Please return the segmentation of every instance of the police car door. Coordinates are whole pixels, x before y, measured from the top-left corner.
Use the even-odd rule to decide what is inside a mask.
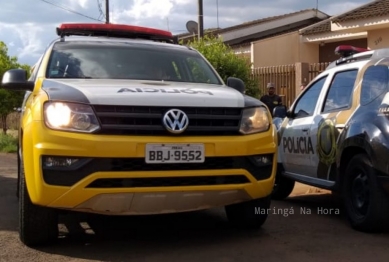
[[[331,81],[320,103],[319,113],[315,117],[310,132],[312,144],[315,150],[315,153],[312,157],[312,168],[316,178],[323,179],[323,183],[328,183],[326,181],[335,179],[335,168],[333,168],[335,163],[337,147],[337,140],[353,110],[352,106],[353,102],[353,92],[358,72],[358,68],[349,68],[342,71],[338,71],[330,76]]]
[[[323,89],[326,84],[327,76],[323,76],[310,84],[303,92],[292,106],[291,111],[286,124],[283,129],[280,144],[279,153],[280,160],[283,164],[286,175],[307,175],[312,176],[313,173],[311,159],[315,152],[314,144],[312,142],[310,134],[310,130],[313,119],[317,110],[317,102]]]

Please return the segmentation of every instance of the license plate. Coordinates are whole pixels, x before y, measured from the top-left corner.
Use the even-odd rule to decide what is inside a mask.
[[[203,144],[146,144],[145,159],[146,163],[199,163],[203,163],[205,159],[204,146]]]

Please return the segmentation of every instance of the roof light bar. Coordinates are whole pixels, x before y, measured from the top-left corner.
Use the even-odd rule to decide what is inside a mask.
[[[142,38],[146,39],[172,42],[176,42],[176,40],[172,33],[168,31],[157,29],[145,27],[129,25],[117,24],[105,24],[83,23],[64,23],[56,28],[57,35],[61,36],[61,37],[73,35],[92,36],[105,36],[125,38]]]
[[[356,47],[349,45],[342,45],[335,48],[335,54],[341,56],[342,58],[346,57],[359,53],[370,51],[369,49],[362,48]]]

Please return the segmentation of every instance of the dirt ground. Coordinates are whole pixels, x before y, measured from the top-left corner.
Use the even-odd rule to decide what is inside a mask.
[[[349,227],[339,200],[328,192],[305,186],[297,185],[291,197],[284,201],[273,201],[273,211],[260,231],[240,231],[229,228],[223,209],[216,209],[205,211],[181,214],[145,217],[113,218],[94,216],[87,219],[83,214],[74,214],[61,217],[61,227],[62,235],[57,245],[38,249],[30,249],[20,243],[18,237],[18,204],[15,196],[16,178],[16,158],[14,154],[0,154],[0,261],[160,261],[177,261],[181,262],[204,261],[224,262],[279,261],[389,261],[389,234],[366,234],[355,231]]]

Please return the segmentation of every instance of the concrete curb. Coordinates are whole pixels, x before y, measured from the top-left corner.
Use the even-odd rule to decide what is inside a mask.
[[[330,190],[326,190],[311,186],[302,184],[296,182],[294,189],[290,195],[291,196],[309,195],[318,194],[331,194],[331,192]]]

